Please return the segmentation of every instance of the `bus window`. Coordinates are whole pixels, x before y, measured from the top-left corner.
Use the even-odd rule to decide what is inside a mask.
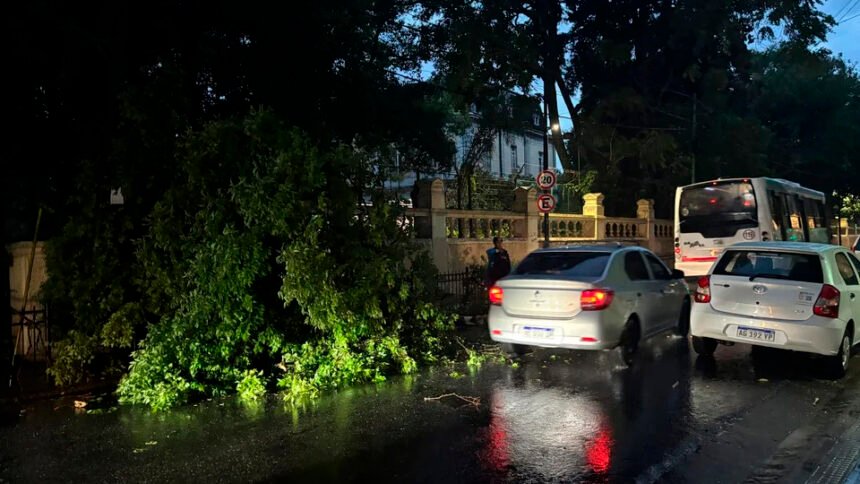
[[[739,230],[758,226],[756,197],[751,183],[733,181],[721,182],[717,181],[706,185],[695,186],[684,189],[681,193],[679,207],[679,224],[681,233],[699,233],[706,238],[725,237],[734,236]]]
[[[829,233],[825,218],[823,203],[819,200],[808,198],[803,198],[803,205],[805,216],[805,221],[808,228],[809,236],[809,241],[814,242],[825,243],[829,243]]]
[[[774,191],[768,190],[768,196],[770,204],[771,217],[773,228],[773,240],[786,240],[787,217],[788,219],[783,195],[775,193]]]
[[[789,224],[786,231],[788,241],[806,241],[806,237],[804,231],[803,216],[798,197],[794,196],[786,196],[785,199],[789,217]]]

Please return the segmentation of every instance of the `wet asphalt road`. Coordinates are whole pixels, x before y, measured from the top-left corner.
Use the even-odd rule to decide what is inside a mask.
[[[828,450],[859,411],[860,357],[852,360],[849,378],[835,382],[825,378],[819,361],[802,355],[772,352],[751,355],[749,346],[719,347],[714,361],[698,360],[685,341],[673,336],[660,336],[645,344],[636,368],[618,371],[607,354],[541,350],[522,358],[518,367],[489,363],[475,373],[452,379],[449,369],[436,369],[413,377],[337,392],[299,410],[286,407],[274,396],[257,406],[242,405],[231,398],[206,402],[158,415],[130,407],[97,416],[74,410],[71,400],[44,402],[4,417],[0,432],[0,478],[4,481],[170,482],[185,481],[238,482],[260,481],[319,482],[738,482],[803,482],[820,473]],[[454,398],[425,402],[426,398],[451,392],[481,399],[477,408]]]

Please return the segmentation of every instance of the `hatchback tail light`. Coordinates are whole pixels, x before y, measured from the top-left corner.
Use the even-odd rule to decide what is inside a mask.
[[[838,318],[839,314],[840,294],[839,290],[832,286],[827,284],[825,284],[822,288],[818,298],[813,308],[814,315],[831,318]]]
[[[490,304],[495,305],[502,305],[503,299],[503,289],[498,286],[492,286],[488,292],[489,300]]]
[[[580,303],[582,311],[594,311],[603,310],[609,307],[614,297],[614,291],[603,289],[594,289],[592,290],[585,290],[581,292]]]
[[[708,303],[711,301],[710,280],[710,276],[704,276],[699,278],[694,298],[697,303]]]

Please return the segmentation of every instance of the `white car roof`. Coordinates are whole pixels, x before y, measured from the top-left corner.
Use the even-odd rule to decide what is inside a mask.
[[[774,251],[801,252],[823,254],[832,251],[840,250],[843,247],[835,245],[818,243],[798,242],[787,242],[777,241],[775,242],[742,242],[731,245],[726,249],[754,249]]]
[[[619,243],[617,244],[610,243],[608,244],[572,245],[537,249],[532,253],[553,252],[600,252],[613,253],[623,249],[643,249],[638,246],[626,246]]]

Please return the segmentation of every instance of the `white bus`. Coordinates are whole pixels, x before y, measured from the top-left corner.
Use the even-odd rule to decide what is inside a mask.
[[[830,225],[825,208],[825,194],[789,181],[769,178],[734,178],[713,180],[677,188],[675,200],[675,236],[674,240],[675,268],[684,271],[688,276],[705,275],[724,247],[737,242],[774,240],[831,243]]]

